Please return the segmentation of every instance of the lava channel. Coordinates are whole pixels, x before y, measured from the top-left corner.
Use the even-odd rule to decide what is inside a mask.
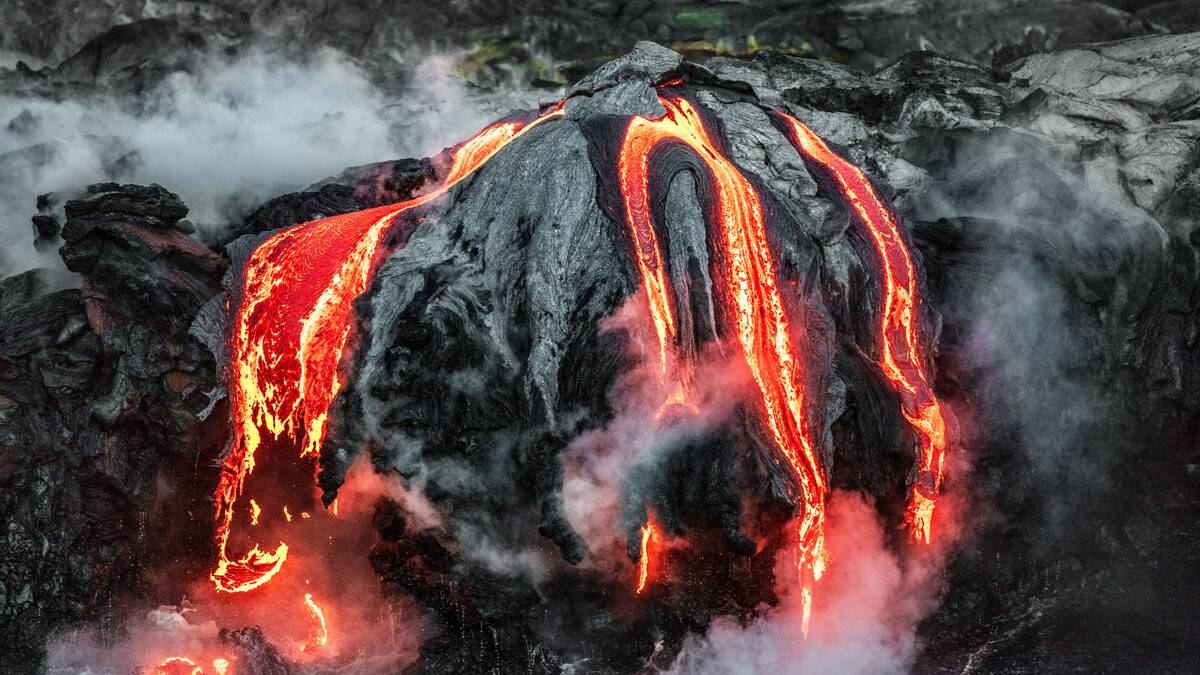
[[[681,142],[693,151],[707,167],[715,197],[715,218],[722,250],[724,295],[732,316],[732,327],[760,394],[762,413],[773,442],[799,483],[802,508],[798,525],[798,562],[806,631],[811,608],[812,588],[823,572],[825,561],[823,525],[828,488],[823,469],[816,456],[807,418],[802,368],[791,343],[789,321],[776,278],[776,267],[768,245],[761,201],[757,191],[734,164],[725,157],[708,132],[698,111],[684,97],[658,97],[666,112],[658,118],[633,117],[628,124],[619,155],[618,178],[624,201],[625,218],[634,247],[638,268],[660,346],[660,367],[665,376],[674,358],[675,324],[663,259],[654,226],[650,201],[649,169],[651,153],[666,142]]]
[[[903,415],[919,436],[919,455],[917,459],[917,478],[910,491],[905,517],[906,526],[915,540],[930,543],[932,515],[942,482],[946,437],[945,422],[925,366],[929,350],[919,331],[920,292],[917,272],[895,216],[883,203],[862,171],[829,148],[824,141],[796,118],[781,112],[792,142],[806,161],[831,178],[858,221],[868,232],[881,264],[883,286],[878,365],[900,399]]]
[[[381,244],[402,214],[437,198],[489,160],[506,145],[541,122],[561,114],[561,106],[529,122],[505,121],[485,128],[454,151],[449,171],[434,190],[407,201],[303,223],[272,234],[253,251],[242,275],[244,280],[234,319],[228,380],[232,410],[233,442],[224,462],[216,494],[216,522],[217,564],[210,577],[219,592],[247,592],[268,582],[281,568],[288,555],[288,545],[282,541],[271,551],[256,544],[238,560],[230,559],[228,550],[236,503],[255,468],[257,451],[292,452],[315,462],[327,429],[329,407],[345,383],[339,367],[351,338],[353,301],[366,290],[377,266],[388,252]]]

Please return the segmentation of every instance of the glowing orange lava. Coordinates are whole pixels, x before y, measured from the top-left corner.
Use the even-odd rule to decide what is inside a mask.
[[[625,216],[636,249],[638,267],[659,340],[661,370],[667,370],[675,334],[675,324],[661,251],[655,234],[649,199],[649,165],[651,152],[663,142],[681,142],[690,148],[709,169],[716,203],[716,219],[724,269],[721,276],[734,323],[732,327],[759,391],[766,426],[776,447],[798,482],[802,507],[798,530],[799,567],[807,614],[812,585],[824,569],[823,527],[827,487],[824,470],[817,459],[807,418],[802,368],[791,343],[789,323],[776,277],[776,267],[767,240],[761,200],[754,187],[724,155],[709,134],[698,111],[686,99],[658,97],[667,113],[656,119],[633,117],[628,124],[619,157],[619,183],[625,202]]]
[[[646,587],[652,564],[652,557],[651,544],[657,544],[660,537],[652,520],[649,520],[641,529],[641,539],[638,569],[638,580],[635,593],[641,594]]]
[[[156,675],[204,675],[203,669],[198,666],[194,661],[184,657],[170,657],[158,665],[153,672]]]
[[[878,362],[882,371],[900,397],[903,415],[920,436],[917,479],[912,488],[906,513],[906,523],[913,538],[926,543],[930,541],[932,516],[942,480],[946,434],[945,422],[925,367],[928,352],[919,333],[917,312],[920,300],[917,273],[895,216],[881,201],[863,172],[830,149],[826,143],[806,126],[792,116],[780,113],[788,126],[793,144],[806,159],[822,168],[832,178],[856,217],[868,231],[880,259],[883,273],[883,303],[880,330],[881,353]]]
[[[310,592],[304,595],[304,603],[310,619],[310,635],[307,643],[301,646],[302,651],[309,652],[319,649],[327,645],[328,641],[328,631],[323,610],[317,604],[313,599]]]
[[[254,470],[257,451],[292,452],[315,461],[327,429],[329,407],[344,384],[339,368],[351,336],[353,301],[365,291],[375,270],[387,252],[381,244],[401,214],[436,199],[491,158],[506,145],[536,124],[561,114],[561,106],[530,122],[508,121],[487,127],[454,151],[449,172],[434,190],[408,201],[303,223],[273,234],[254,250],[247,264],[233,328],[229,387],[234,431],[232,447],[224,461],[216,495],[216,540],[220,557],[210,578],[220,592],[243,592],[257,588],[277,574],[287,557],[288,547],[281,541],[273,551],[254,546],[238,560],[229,558],[228,548],[237,500]]]

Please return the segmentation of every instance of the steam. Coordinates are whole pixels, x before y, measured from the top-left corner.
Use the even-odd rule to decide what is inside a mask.
[[[1143,347],[1139,356],[1131,346],[1148,339],[1133,333],[1136,323],[1127,320],[1153,309],[1154,293],[1142,280],[1156,278],[1141,268],[1167,265],[1166,232],[1144,212],[1129,201],[1114,157],[1103,155],[1080,162],[1057,152],[1051,138],[1010,135],[987,137],[960,151],[958,163],[944,172],[953,179],[931,190],[917,210],[921,221],[953,216],[982,219],[982,224],[964,233],[966,253],[949,273],[943,309],[963,333],[956,354],[976,379],[977,399],[968,414],[978,418],[975,426],[988,435],[1007,425],[1020,436],[1015,444],[1036,481],[1039,502],[1045,506],[1046,524],[1053,529],[1067,525],[1080,505],[1080,496],[1108,488],[1110,466],[1123,434],[1111,432],[1137,425],[1120,399],[1126,395],[1114,369],[1123,359],[1145,359],[1154,350]],[[1121,269],[1139,270],[1127,277]]]
[[[190,209],[189,219],[202,230],[214,231],[239,218],[266,199],[313,184],[348,167],[406,156],[424,157],[461,140],[512,108],[536,105],[537,95],[512,83],[488,94],[474,90],[453,76],[454,54],[410,54],[416,75],[405,90],[390,95],[378,88],[348,56],[326,47],[302,61],[256,50],[234,59],[209,56],[191,72],[176,72],[133,100],[99,92],[72,101],[0,94],[0,278],[35,266],[58,266],[56,253],[34,251],[31,222],[37,194],[55,191],[67,197],[89,184],[107,180],[142,183],[156,182],[179,194]]]
[[[125,644],[113,645],[98,632],[88,629],[74,630],[58,638],[51,647],[46,670],[52,675],[101,675],[136,672],[148,672],[164,658],[175,655],[187,655],[199,663],[211,663],[211,658],[205,661],[199,655],[213,653],[219,630],[215,621],[195,619],[196,609],[185,606],[161,606],[147,611],[131,619],[129,623],[130,638]],[[155,655],[163,655],[156,661]]]
[[[804,675],[834,672],[860,675],[909,672],[919,648],[917,625],[936,605],[945,556],[957,541],[956,521],[962,496],[946,490],[939,503],[942,514],[934,546],[896,550],[889,545],[885,527],[871,498],[858,493],[834,491],[827,505],[826,544],[831,565],[817,585],[809,634],[804,638],[800,584],[793,557],[785,552],[777,558],[775,575],[780,606],[761,608],[761,616],[743,625],[730,618],[717,619],[705,634],[688,637],[670,672],[676,675],[746,674],[774,673]],[[569,519],[594,551],[624,550],[624,535],[613,525],[619,521],[623,487],[637,465],[652,464],[679,428],[663,428],[653,422],[653,409],[668,393],[657,386],[654,338],[646,332],[645,298],[635,294],[608,322],[604,328],[629,330],[640,365],[624,378],[614,395],[620,406],[608,426],[578,438],[569,449],[564,497]],[[708,394],[698,406],[696,424],[721,424],[733,403],[748,397],[749,374],[717,355],[698,358],[696,382],[707,383]],[[627,561],[604,560],[616,570],[629,570]],[[957,460],[951,462],[951,471],[959,468]]]
[[[398,479],[377,475],[365,460],[353,465],[339,494],[339,516],[314,513],[302,529],[289,531],[288,539],[295,544],[286,567],[273,581],[250,594],[216,594],[207,578],[195,579],[178,606],[162,606],[131,613],[119,633],[96,625],[61,634],[49,644],[48,671],[53,674],[121,675],[148,671],[168,657],[184,656],[206,667],[212,660],[223,658],[237,666],[239,654],[218,640],[219,629],[257,626],[298,674],[336,672],[351,675],[391,672],[411,663],[419,649],[422,630],[419,608],[384,598],[367,555],[377,536],[371,521],[376,502],[382,495],[403,502],[419,520],[431,509],[402,487]],[[329,644],[315,652],[301,652],[312,627],[301,601],[310,592],[328,619]]]
[[[936,603],[934,580],[939,567],[926,560],[903,559],[886,546],[884,532],[873,505],[861,495],[836,490],[829,500],[826,541],[832,565],[816,587],[812,621],[808,638],[803,638],[798,576],[785,555],[777,563],[776,577],[783,586],[781,604],[744,626],[726,618],[713,623],[706,636],[689,638],[670,672],[680,675],[706,675],[711,673],[804,675],[835,672],[856,675],[908,672],[917,649],[916,624]]]
[[[660,409],[676,385],[660,378],[657,340],[652,332],[644,292],[635,293],[600,326],[603,331],[624,331],[630,338],[627,343],[636,365],[621,377],[610,396],[616,413],[604,427],[578,435],[565,452],[563,498],[566,517],[594,553],[617,552],[616,558],[600,555],[617,572],[630,569],[624,552],[629,516],[638,515],[622,511],[631,497],[627,492],[644,489],[634,481],[663,460],[667,450],[685,434],[727,423],[734,405],[746,397],[751,380],[743,361],[718,354],[716,345],[710,345],[714,353],[700,353],[693,362],[695,390],[685,420],[673,422],[659,418]]]

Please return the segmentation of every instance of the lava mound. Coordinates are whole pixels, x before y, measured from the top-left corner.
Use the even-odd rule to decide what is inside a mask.
[[[538,642],[540,668],[580,661],[618,670],[632,670],[650,654],[668,664],[686,636],[722,614],[748,618],[776,599],[776,558],[790,555],[805,632],[820,578],[829,563],[825,545],[826,504],[833,487],[869,490],[896,529],[917,548],[931,544],[948,428],[929,373],[938,320],[922,299],[921,268],[903,226],[865,174],[794,117],[742,86],[648,42],[584,80],[555,106],[495,123],[443,157],[434,183],[408,199],[234,241],[229,381],[234,433],[217,492],[219,564],[211,576],[219,591],[251,593],[287,565],[289,543],[232,545],[241,522],[257,525],[263,498],[246,507],[239,498],[279,479],[279,457],[318,459],[325,504],[334,503],[351,464],[365,448],[376,471],[402,476],[445,519],[436,532],[423,532],[394,507],[377,513],[383,538],[371,557],[387,588],[425,601],[438,628],[423,650],[454,654],[450,672],[475,662],[503,664],[525,659],[523,645]],[[619,480],[594,476],[605,462],[623,467]],[[855,462],[833,476],[840,455]]]

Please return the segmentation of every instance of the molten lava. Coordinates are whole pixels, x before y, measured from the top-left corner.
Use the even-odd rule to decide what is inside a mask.
[[[906,523],[913,537],[926,543],[930,541],[932,516],[942,480],[946,434],[945,421],[925,367],[928,351],[919,332],[917,313],[920,301],[917,272],[895,216],[883,203],[862,171],[831,150],[825,142],[800,121],[789,115],[780,113],[788,128],[792,142],[805,159],[831,177],[857,219],[868,232],[881,262],[883,279],[879,367],[900,398],[903,415],[920,436],[917,479],[912,487],[906,512]]]
[[[310,652],[324,647],[328,642],[328,631],[324,612],[313,599],[311,593],[306,593],[304,599],[304,603],[310,619],[310,635],[307,643],[301,646],[301,651]]]
[[[220,557],[211,577],[218,591],[243,592],[259,587],[277,574],[287,557],[289,547],[281,541],[272,551],[255,545],[238,560],[230,559],[228,550],[236,503],[255,467],[257,451],[296,452],[300,458],[316,458],[327,431],[329,407],[345,383],[339,367],[351,338],[353,301],[366,290],[376,268],[387,252],[381,244],[402,214],[439,197],[531,127],[562,113],[559,107],[529,122],[509,121],[487,127],[454,151],[448,174],[433,191],[407,201],[303,223],[273,234],[254,250],[246,266],[233,328],[229,386],[234,432],[232,446],[223,464],[216,496],[216,541]]]
[[[658,543],[660,537],[652,520],[648,521],[641,529],[641,537],[640,552],[638,564],[638,580],[635,593],[641,594],[646,587],[650,572],[653,553],[650,546]]]
[[[658,97],[667,113],[656,119],[633,117],[628,124],[619,156],[619,181],[625,204],[625,214],[649,308],[659,338],[661,371],[667,373],[676,332],[663,258],[655,232],[649,197],[649,166],[651,153],[664,142],[681,142],[691,149],[708,168],[715,197],[715,215],[722,252],[724,293],[733,318],[732,329],[759,390],[765,424],[777,448],[798,482],[802,507],[798,531],[799,566],[807,616],[812,584],[818,579],[824,566],[823,527],[827,486],[824,471],[817,458],[807,418],[802,368],[791,343],[789,322],[776,277],[776,266],[768,246],[761,199],[753,186],[724,154],[709,134],[698,111],[686,99]]]
[[[204,670],[193,661],[184,657],[172,657],[166,659],[155,668],[154,675],[204,675]]]

